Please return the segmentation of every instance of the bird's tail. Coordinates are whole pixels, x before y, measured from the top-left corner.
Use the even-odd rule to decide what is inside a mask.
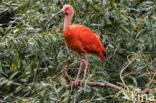
[[[106,50],[104,49],[97,55],[101,60],[105,61],[106,57]]]

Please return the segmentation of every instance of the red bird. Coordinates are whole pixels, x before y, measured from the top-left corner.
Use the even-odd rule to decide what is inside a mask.
[[[71,25],[72,18],[74,14],[74,11],[72,6],[70,5],[64,5],[62,10],[61,10],[50,18],[45,25],[46,26],[53,18],[62,14],[65,14],[65,17],[63,29],[63,35],[65,39],[67,46],[71,49],[78,53],[78,54],[80,58],[80,66],[79,71],[77,77],[75,81],[72,81],[71,86],[71,90],[73,87],[73,85],[77,86],[80,81],[81,85],[80,83],[81,86],[84,79],[85,80],[86,75],[88,66],[88,58],[87,54],[89,53],[97,55],[101,60],[105,61],[106,51],[100,40],[98,36],[88,28],[84,26],[80,25]],[[83,79],[81,81],[79,78],[83,65],[83,61],[81,57],[81,53],[85,53],[86,60],[86,64],[85,68],[84,75]]]

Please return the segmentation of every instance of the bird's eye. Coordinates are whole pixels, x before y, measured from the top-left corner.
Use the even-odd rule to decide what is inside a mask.
[[[68,14],[68,9],[70,8],[65,8],[65,9],[64,13],[67,14]]]

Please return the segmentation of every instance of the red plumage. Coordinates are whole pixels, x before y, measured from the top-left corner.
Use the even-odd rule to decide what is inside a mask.
[[[103,60],[105,60],[105,55],[103,54],[106,54],[106,51],[101,42],[98,36],[88,28],[84,26],[80,25],[72,25],[70,28],[65,31],[63,31],[63,33],[66,43],[70,49],[74,50],[75,51],[79,54],[84,53],[89,53],[97,55],[99,57]]]

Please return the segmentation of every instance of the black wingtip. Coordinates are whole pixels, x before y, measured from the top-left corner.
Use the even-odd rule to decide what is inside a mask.
[[[105,57],[106,57],[106,53],[104,51],[102,52]]]

